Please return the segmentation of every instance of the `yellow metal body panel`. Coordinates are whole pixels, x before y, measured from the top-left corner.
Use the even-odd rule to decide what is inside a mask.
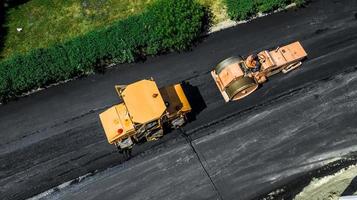
[[[138,123],[143,124],[159,119],[163,115],[166,110],[166,107],[163,99],[155,82],[151,80],[142,80],[129,85],[122,91],[121,96],[122,97],[131,117],[131,119],[134,123]]]
[[[174,85],[175,90],[182,104],[182,107],[180,111],[183,112],[190,112],[192,109],[186,96],[182,88],[181,84],[178,84]]]
[[[167,105],[167,110],[169,114],[169,118],[171,117],[175,117],[179,114],[183,114],[187,112],[191,111],[191,107],[183,90],[180,83],[175,85],[168,86],[161,88],[160,87],[160,92],[164,101]]]
[[[117,105],[113,106],[105,111],[99,115],[103,127],[108,141],[111,144],[115,141],[122,138],[126,138],[128,134],[133,133],[134,129],[134,127],[126,108],[124,104],[122,103]]]

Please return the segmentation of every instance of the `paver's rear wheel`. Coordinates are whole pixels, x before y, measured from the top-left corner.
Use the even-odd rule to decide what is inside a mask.
[[[227,87],[226,87],[225,91],[227,94],[230,100],[238,100],[247,96],[253,92],[258,88],[258,85],[254,79],[249,77],[243,77],[241,78],[236,80]]]
[[[239,57],[237,57],[233,56],[235,57],[230,57],[222,61],[218,64],[217,65],[215,68],[215,73],[218,75],[221,71],[227,67],[232,64],[237,63],[243,60]]]
[[[129,160],[130,159],[132,155],[131,156],[132,149],[130,148],[127,148],[123,149],[123,156],[125,160]]]

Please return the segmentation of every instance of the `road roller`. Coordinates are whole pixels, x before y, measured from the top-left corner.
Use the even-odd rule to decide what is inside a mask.
[[[290,44],[270,50],[264,50],[256,54],[249,55],[245,58],[240,56],[230,57],[220,62],[211,72],[211,74],[218,88],[226,102],[239,100],[247,96],[256,90],[260,84],[266,82],[269,77],[280,72],[287,73],[301,66],[303,60],[308,56],[300,42],[297,41]]]
[[[181,83],[159,88],[153,79],[144,79],[128,85],[116,85],[115,89],[122,102],[109,108],[103,112],[99,114],[99,117],[107,139],[109,143],[115,145],[118,150],[127,154],[132,149],[133,145],[140,142],[153,141],[162,137],[165,130],[178,128],[185,124],[187,120],[187,114],[191,111],[191,107],[185,94]]]

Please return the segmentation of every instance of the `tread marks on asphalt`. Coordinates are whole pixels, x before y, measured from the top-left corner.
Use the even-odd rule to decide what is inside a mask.
[[[193,152],[196,156],[202,168],[209,179],[213,188],[217,195],[219,200],[223,200],[222,196],[219,191],[213,180],[208,171],[204,165],[201,159],[201,158],[195,148],[192,142],[192,138],[181,128],[178,128],[179,131],[191,148]]]
[[[328,28],[319,28],[321,29],[317,29],[315,32],[315,34],[318,34],[316,35],[324,33],[330,29]]]
[[[187,134],[191,134],[195,132],[200,132],[204,130],[206,130],[212,126],[227,120],[241,116],[247,113],[253,112],[262,108],[270,105],[276,102],[282,101],[283,100],[287,100],[291,98],[295,98],[295,97],[316,87],[316,84],[323,82],[326,82],[334,80],[337,76],[343,76],[347,74],[352,73],[357,71],[357,66],[355,66],[355,67],[347,69],[336,74],[326,77],[322,77],[319,79],[304,85],[295,88],[288,91],[284,92],[279,95],[255,105],[246,108],[242,110],[239,110],[223,117],[217,119],[208,123],[190,130]]]

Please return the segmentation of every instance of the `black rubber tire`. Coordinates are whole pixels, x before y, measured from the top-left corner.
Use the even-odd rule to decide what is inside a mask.
[[[238,62],[242,61],[242,58],[234,56],[232,57],[230,57],[222,61],[218,64],[217,64],[215,68],[215,72],[217,75],[224,69],[228,66],[234,63],[238,63]]]
[[[130,148],[125,148],[127,149],[123,149],[123,156],[125,161],[126,159],[126,161],[130,159],[132,157],[131,152],[132,154],[132,149]]]
[[[249,77],[243,77],[234,81],[229,85],[225,88],[225,92],[226,92],[230,100],[237,100],[242,98],[246,96],[255,91],[258,87],[258,85],[254,79]]]

